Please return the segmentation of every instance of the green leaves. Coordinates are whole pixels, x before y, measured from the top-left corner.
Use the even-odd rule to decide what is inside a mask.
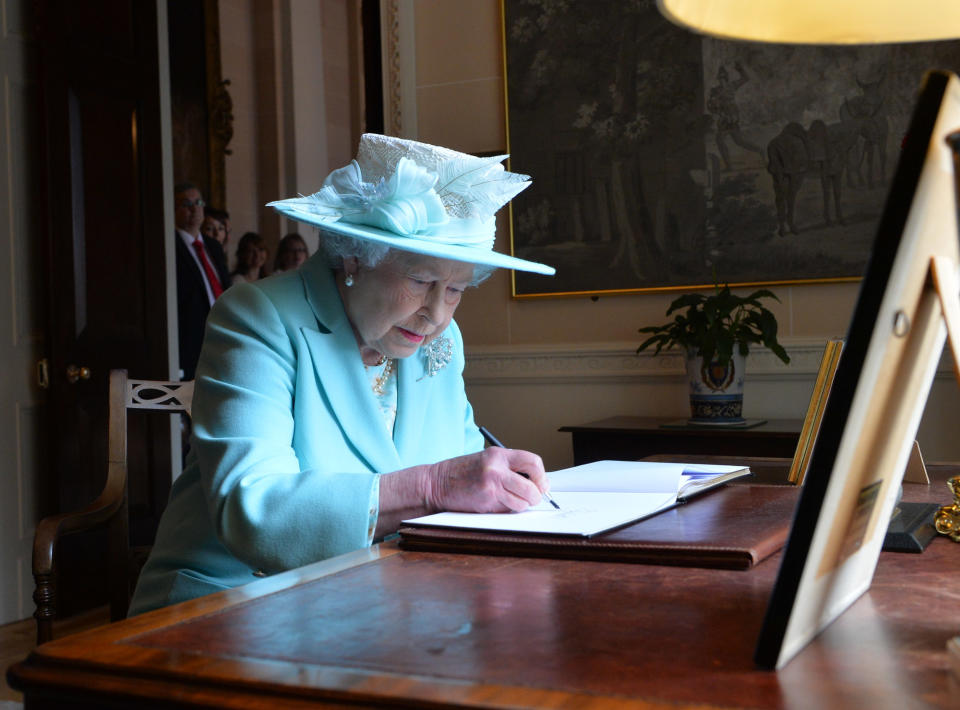
[[[662,349],[677,346],[701,356],[710,363],[717,359],[722,367],[727,365],[736,347],[740,354],[747,356],[750,344],[759,344],[770,349],[783,363],[789,363],[790,358],[777,340],[778,325],[774,314],[762,305],[761,299],[770,298],[780,300],[768,289],[757,290],[747,296],[739,296],[733,293],[728,286],[716,284],[712,295],[698,293],[681,295],[670,304],[666,316],[677,313],[672,321],[662,325],[639,328],[638,332],[651,335],[637,348],[637,354],[654,346],[654,355],[659,354]]]

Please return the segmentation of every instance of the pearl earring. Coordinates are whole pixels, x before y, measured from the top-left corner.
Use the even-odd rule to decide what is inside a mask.
[[[344,283],[347,288],[352,287],[354,283],[354,279],[353,275],[349,273],[345,275]]]

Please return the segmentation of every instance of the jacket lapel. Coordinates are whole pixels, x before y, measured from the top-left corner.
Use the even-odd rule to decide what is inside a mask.
[[[301,326],[301,332],[309,349],[318,386],[348,439],[372,471],[384,473],[401,468],[400,458],[387,430],[358,352],[354,333],[345,314],[332,276],[321,255],[308,260],[300,270],[308,302],[317,318],[317,329]]]
[[[420,351],[412,356],[398,362],[398,410],[394,438],[395,446],[401,460],[407,462],[419,462],[423,436],[430,435],[430,431],[424,427],[424,421],[434,389],[433,378],[425,376],[425,369]]]

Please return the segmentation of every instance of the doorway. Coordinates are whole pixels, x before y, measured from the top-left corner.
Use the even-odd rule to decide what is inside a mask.
[[[47,466],[40,479],[39,512],[44,515],[75,510],[94,500],[106,477],[107,387],[109,369],[126,367],[137,378],[166,379],[169,370],[161,134],[158,10],[156,2],[136,0],[94,0],[80,4],[66,0],[35,2],[41,108],[39,116],[47,276],[47,355],[49,382],[45,422]],[[169,425],[135,417],[130,420],[128,437],[130,529],[132,545],[150,545],[171,485]],[[66,538],[60,549],[59,612],[66,615],[98,605],[106,600],[103,536],[80,533]]]

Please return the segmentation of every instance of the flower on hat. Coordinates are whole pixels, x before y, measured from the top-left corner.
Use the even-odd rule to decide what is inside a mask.
[[[372,226],[401,235],[415,234],[429,228],[446,223],[449,219],[440,198],[433,188],[438,176],[406,158],[400,158],[394,173],[387,179],[382,178],[375,183],[365,182],[359,165],[355,160],[345,167],[335,170],[327,177],[321,190],[312,195],[287,201],[313,214],[328,217],[330,221],[342,220]]]

